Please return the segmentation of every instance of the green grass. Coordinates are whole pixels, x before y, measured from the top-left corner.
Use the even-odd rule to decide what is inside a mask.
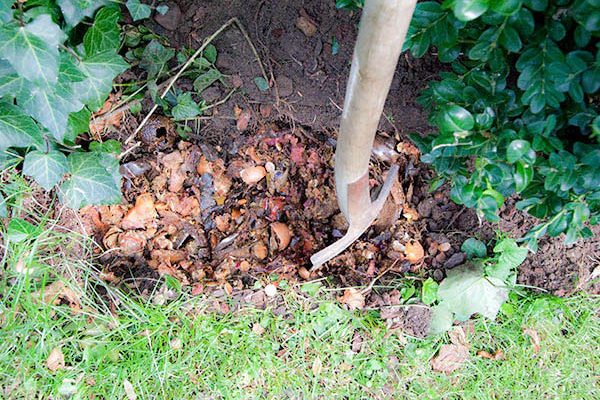
[[[271,308],[263,311],[249,308],[223,315],[210,311],[213,300],[178,293],[177,298],[162,305],[128,296],[99,282],[85,257],[66,257],[75,243],[89,249],[83,238],[49,229],[53,222],[23,203],[23,196],[12,196],[11,205],[20,213],[27,212],[44,228],[19,243],[3,243],[0,273],[0,398],[127,399],[124,386],[125,379],[132,384],[138,399],[314,399],[411,398],[418,399],[599,399],[598,382],[600,325],[598,312],[600,297],[581,295],[566,299],[529,294],[522,296],[513,294],[496,322],[474,319],[474,333],[469,338],[471,358],[462,368],[448,376],[431,370],[429,362],[442,344],[448,341],[447,336],[418,340],[388,330],[375,312],[350,312],[341,308],[328,291],[320,289],[315,295],[304,293],[318,286],[292,287],[283,291],[285,315],[276,315]],[[73,310],[67,305],[53,305],[40,302],[35,294],[57,279],[64,279],[80,297],[81,310]],[[48,355],[57,346],[64,353],[65,367],[53,373],[45,366]],[[505,353],[505,360],[493,361],[475,356],[478,350],[494,351],[500,349]],[[538,331],[541,341],[537,355],[524,327]],[[119,305],[115,312],[99,299],[99,293],[112,297]],[[356,354],[352,352],[352,339],[357,332],[363,339],[362,350]],[[265,329],[261,335],[252,329],[257,323]]]

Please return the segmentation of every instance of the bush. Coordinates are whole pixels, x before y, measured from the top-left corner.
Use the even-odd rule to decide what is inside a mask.
[[[440,81],[431,82],[418,101],[430,114],[430,122],[437,128],[436,132],[423,138],[417,135],[412,136],[422,151],[422,161],[430,163],[440,176],[431,186],[435,190],[447,179],[451,185],[451,196],[454,201],[476,210],[479,216],[495,222],[507,197],[517,194],[519,199],[515,206],[542,220],[525,237],[531,250],[537,249],[537,239],[545,234],[556,236],[565,231],[567,244],[593,235],[586,223],[598,224],[600,208],[600,120],[598,116],[598,90],[600,86],[600,59],[598,53],[600,30],[600,0],[506,0],[454,0],[441,3],[430,1],[417,4],[405,46],[416,57],[421,57],[432,48],[441,62],[451,64],[449,71],[440,73]]]

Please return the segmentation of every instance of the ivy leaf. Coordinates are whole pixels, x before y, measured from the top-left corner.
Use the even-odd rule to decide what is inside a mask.
[[[12,98],[13,98],[19,93],[20,93],[23,87],[23,78],[19,76],[9,63],[3,60],[0,60],[0,97],[6,96]]]
[[[193,100],[190,91],[182,94],[177,97],[177,104],[172,110],[172,115],[175,120],[183,120],[193,118],[201,114],[202,111],[198,104]]]
[[[212,68],[199,76],[194,80],[193,85],[194,89],[199,93],[200,93],[214,83],[222,78],[222,74],[216,69]]]
[[[456,319],[460,321],[465,321],[474,314],[478,313],[488,318],[494,320],[501,306],[508,297],[508,290],[505,286],[504,282],[494,277],[486,277],[481,264],[466,264],[450,270],[446,279],[442,281],[438,289],[437,296],[440,301],[440,304],[444,304],[450,311],[454,313]]]
[[[527,248],[518,246],[514,239],[506,238],[497,243],[493,250],[498,256],[497,262],[493,265],[489,266],[486,271],[487,274],[502,281],[506,281],[516,268],[523,263],[527,256],[528,252]]]
[[[64,35],[59,26],[54,23],[49,15],[43,14],[24,27],[19,26],[15,23],[0,25],[0,57],[7,59],[12,66],[21,76],[30,81],[45,85],[52,85],[57,81],[59,62],[59,55],[58,46],[64,39]]]
[[[111,6],[100,9],[96,15],[93,25],[88,29],[83,38],[83,42],[86,55],[90,56],[102,52],[111,50],[116,52],[120,44],[120,30],[118,25],[121,15],[119,8]]]
[[[47,190],[51,190],[62,178],[67,171],[68,164],[66,156],[62,153],[53,149],[47,153],[35,150],[26,154],[23,165],[23,174],[30,176],[42,187]]]
[[[76,137],[81,133],[87,132],[89,129],[91,114],[90,110],[86,107],[84,107],[79,111],[70,113],[67,122],[66,130],[63,138],[63,142],[69,144],[74,144]]]
[[[126,6],[130,13],[134,21],[136,21],[147,18],[151,15],[152,10],[150,6],[142,3],[138,0],[126,0]]]
[[[70,178],[61,185],[60,198],[63,203],[69,207],[77,209],[87,205],[96,204],[113,204],[121,201],[121,195],[120,186],[115,181],[112,171],[108,171],[103,162],[102,154],[112,158],[112,156],[95,152],[83,153],[77,152],[70,154],[68,158]]]
[[[482,258],[486,256],[487,252],[486,245],[478,239],[472,238],[468,238],[461,246],[461,251],[465,253],[468,258]]]
[[[97,9],[111,2],[111,0],[57,0],[65,20],[70,27],[73,27],[86,17],[91,17]]]
[[[12,6],[14,2],[13,0],[0,0],[0,22],[5,23],[7,23],[11,21],[13,17],[13,13]]]
[[[455,0],[453,7],[454,14],[456,18],[462,21],[468,21],[473,20],[477,18],[487,11],[489,5],[488,0]]]
[[[36,236],[38,232],[38,227],[22,219],[18,218],[13,218],[9,223],[6,231],[7,239],[15,243],[22,242],[33,236]]]
[[[431,317],[428,334],[433,335],[444,333],[449,330],[452,326],[454,319],[453,314],[446,304],[442,303],[431,308]]]
[[[423,283],[421,299],[425,305],[430,305],[434,303],[437,299],[437,291],[439,286],[437,282],[436,282],[431,278],[429,278]]]
[[[169,11],[169,6],[165,4],[162,4],[158,6],[157,5],[156,10],[159,14],[164,15]]]
[[[112,83],[114,78],[119,74],[125,71],[129,66],[115,51],[107,51],[85,58],[80,64],[80,69],[87,78],[83,81],[74,83],[73,88],[79,95],[79,99],[85,104],[89,106],[92,111],[99,109],[104,103],[112,89]]]
[[[44,144],[42,133],[38,125],[26,114],[19,108],[11,104],[0,102],[0,151],[3,151],[10,147],[24,148],[29,147],[34,147],[43,150]]]
[[[150,80],[160,74],[164,70],[166,63],[174,57],[176,51],[166,48],[156,40],[152,40],[145,48],[142,54],[139,66],[147,71]]]

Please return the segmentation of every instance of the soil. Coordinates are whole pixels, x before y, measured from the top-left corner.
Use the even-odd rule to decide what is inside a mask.
[[[509,204],[504,208],[500,224],[481,223],[473,212],[451,202],[445,187],[429,194],[428,185],[433,173],[419,161],[419,153],[407,139],[408,132],[428,133],[427,113],[417,105],[417,95],[442,68],[432,56],[417,60],[402,55],[387,102],[373,158],[372,186],[380,184],[391,160],[399,164],[401,173],[378,221],[348,250],[323,267],[310,271],[309,256],[341,236],[346,227],[335,200],[332,157],[359,15],[334,8],[331,0],[287,1],[228,1],[179,1],[170,5],[182,14],[173,21],[147,22],[158,32],[171,38],[175,47],[196,47],[231,17],[238,17],[257,49],[272,86],[269,91],[260,92],[253,79],[262,75],[259,64],[243,33],[231,27],[213,42],[219,51],[217,65],[222,72],[241,83],[241,90],[216,109],[186,141],[181,139],[168,119],[155,115],[135,139],[144,144],[124,158],[124,205],[92,207],[81,210],[88,232],[101,244],[104,280],[133,284],[139,292],[149,292],[156,277],[167,274],[192,287],[194,295],[211,290],[265,304],[264,295],[248,291],[261,277],[277,275],[279,280],[303,281],[328,276],[341,287],[368,285],[379,278],[384,283],[396,275],[412,274],[442,280],[447,270],[465,261],[459,247],[468,236],[489,240],[499,228],[518,238],[536,221],[521,215]],[[583,289],[598,293],[600,287],[589,284],[598,274],[600,231],[596,226],[594,239],[565,248],[560,237],[541,240],[539,253],[531,256],[520,269],[518,282],[563,296]],[[365,306],[382,309],[382,317],[413,335],[423,336],[430,314],[419,307],[402,308],[399,291],[381,292],[371,290]],[[132,119],[116,136],[123,140],[136,125]],[[408,248],[423,247],[423,257],[411,258]],[[227,91],[217,86],[213,98],[222,98]],[[332,49],[333,37],[340,44],[336,55]]]

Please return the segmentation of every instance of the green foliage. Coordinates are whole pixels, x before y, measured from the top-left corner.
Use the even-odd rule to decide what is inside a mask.
[[[494,257],[484,259],[486,252],[485,244],[475,239],[471,238],[463,243],[461,249],[471,256],[479,257],[447,272],[447,276],[436,288],[435,298],[428,300],[428,304],[437,303],[432,309],[432,319],[430,329],[431,334],[446,332],[455,320],[464,321],[468,319],[474,314],[478,313],[491,320],[495,319],[503,303],[508,299],[509,287],[515,284],[517,267],[525,260],[528,253],[527,249],[518,245],[514,239],[507,238],[499,239],[494,248]],[[423,299],[425,296],[427,280],[423,286]]]
[[[352,10],[353,9],[362,8],[364,5],[364,1],[366,0],[336,0],[336,8],[341,9],[343,8]]]
[[[45,189],[50,190],[68,175],[69,179],[61,185],[63,199],[73,207],[97,202],[120,201],[120,181],[115,157],[105,152],[74,152],[66,156],[64,152],[70,152],[78,135],[87,131],[91,114],[103,105],[112,88],[113,79],[130,66],[118,53],[121,47],[121,31],[119,25],[121,10],[117,4],[108,0],[68,0],[48,1],[31,0],[22,2],[0,1],[0,129],[0,153],[5,154],[9,148],[13,157],[23,157],[23,173],[31,177]],[[140,4],[132,16],[137,19],[145,8]],[[130,1],[127,5],[130,9],[136,5]]]
[[[600,209],[600,147],[598,143],[598,90],[600,86],[600,58],[597,39],[600,34],[600,3],[593,0],[562,0],[551,2],[540,0],[454,0],[441,3],[432,1],[418,3],[405,46],[416,57],[422,57],[431,47],[435,47],[439,61],[451,63],[451,70],[441,73],[439,81],[431,82],[418,101],[431,112],[429,121],[439,129],[437,133],[423,138],[413,135],[423,154],[422,160],[431,164],[443,178],[450,180],[452,200],[477,210],[479,216],[495,222],[506,198],[518,194],[521,199],[516,206],[543,221],[525,237],[531,249],[537,249],[537,239],[544,234],[556,235],[565,232],[567,244],[592,235],[586,223],[597,223]]]

